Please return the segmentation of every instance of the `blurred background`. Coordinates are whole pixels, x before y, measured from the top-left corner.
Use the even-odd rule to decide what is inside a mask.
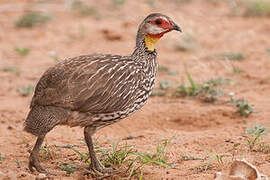
[[[169,16],[182,28],[183,33],[173,32],[166,34],[156,45],[159,57],[159,70],[154,91],[147,105],[141,110],[125,120],[103,129],[96,134],[95,139],[103,146],[110,148],[109,140],[120,141],[128,139],[128,144],[135,144],[138,151],[154,151],[157,140],[174,137],[168,151],[167,159],[176,165],[173,170],[152,166],[147,167],[143,170],[145,179],[171,178],[176,179],[211,179],[213,173],[217,170],[223,170],[230,162],[231,156],[246,158],[257,165],[264,173],[269,174],[269,138],[261,139],[265,144],[264,149],[248,148],[246,130],[250,128],[261,128],[270,126],[270,70],[270,0],[119,0],[0,0],[0,124],[0,178],[1,173],[8,177],[30,179],[34,177],[27,169],[28,157],[27,150],[33,146],[35,138],[22,131],[23,123],[29,110],[29,106],[35,85],[46,69],[67,58],[85,54],[100,53],[127,55],[132,53],[135,46],[135,39],[138,26],[147,15],[154,12],[159,12]],[[56,169],[61,176],[66,177],[65,171],[60,168],[65,162],[76,165],[76,171],[70,174],[70,178],[85,177],[80,169],[85,166],[75,152],[59,148],[55,153],[55,157],[42,159],[42,163],[50,170]],[[45,148],[58,146],[69,143],[76,144],[81,151],[86,152],[86,147],[78,142],[83,140],[82,128],[57,127],[54,131],[48,134]],[[185,161],[180,154],[196,154],[202,159],[208,155],[198,143],[214,152],[222,154],[226,153],[230,154],[221,166],[218,162],[211,162],[213,166],[203,169],[198,168],[206,161]],[[262,125],[253,127],[255,123]]]

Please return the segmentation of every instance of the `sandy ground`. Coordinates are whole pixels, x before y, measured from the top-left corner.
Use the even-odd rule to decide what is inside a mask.
[[[165,138],[171,139],[165,154],[168,162],[173,163],[173,167],[166,168],[154,165],[145,166],[142,170],[144,179],[190,179],[194,180],[213,179],[215,171],[225,171],[232,162],[233,158],[244,158],[255,165],[261,172],[270,176],[270,153],[249,150],[245,131],[256,123],[270,127],[270,56],[269,52],[270,44],[269,34],[270,30],[270,17],[250,18],[239,16],[231,16],[231,10],[227,2],[196,0],[190,3],[184,3],[166,0],[162,1],[126,1],[122,4],[111,1],[100,0],[98,5],[94,0],[90,1],[96,11],[93,15],[87,16],[80,15],[69,8],[69,1],[60,0],[43,2],[27,0],[0,0],[0,77],[1,81],[0,92],[0,151],[2,158],[0,162],[0,179],[34,179],[39,173],[31,173],[28,168],[28,152],[33,146],[35,142],[35,137],[23,131],[23,123],[27,115],[32,94],[23,98],[16,90],[28,85],[35,85],[44,71],[57,62],[48,53],[53,50],[59,58],[72,57],[83,54],[90,54],[95,52],[119,54],[125,55],[131,53],[134,47],[137,27],[144,17],[151,12],[161,12],[169,16],[182,27],[184,33],[173,32],[166,35],[157,45],[160,65],[179,71],[178,75],[170,75],[159,71],[156,89],[159,85],[159,80],[169,80],[179,84],[185,77],[184,64],[196,82],[201,82],[208,79],[219,77],[231,79],[231,84],[222,86],[223,92],[234,92],[237,98],[245,98],[253,105],[257,113],[245,118],[235,113],[236,109],[231,103],[224,103],[228,97],[224,97],[213,103],[205,103],[195,97],[177,98],[168,95],[161,97],[151,97],[148,102],[141,110],[120,122],[100,130],[95,134],[94,139],[101,147],[110,148],[110,140],[136,146],[137,151],[148,152],[154,152],[158,141]],[[87,168],[86,164],[73,151],[60,147],[52,159],[44,159],[40,162],[46,169],[58,175],[50,177],[56,179],[82,179],[91,178],[83,175],[83,168]],[[83,129],[58,126],[46,136],[46,144],[51,147],[75,144],[81,152],[86,153],[88,148],[80,143],[83,139]],[[31,10],[49,13],[53,16],[48,23],[30,28],[16,28],[14,22],[24,13]],[[186,155],[202,158],[212,155],[206,149],[211,150],[215,154],[224,155],[222,164],[213,159],[184,161],[180,155]],[[240,52],[245,56],[243,61],[226,61],[216,55],[229,52]],[[192,36],[193,48],[189,51],[179,51],[175,48],[184,43],[183,37]],[[65,163],[74,164],[79,167],[73,174],[68,175],[58,167]],[[30,53],[24,56],[17,53],[14,48],[30,48]],[[9,72],[7,67],[17,68],[21,73]],[[270,144],[270,137],[265,136],[261,141]],[[207,163],[212,165],[207,169],[201,168]],[[130,136],[136,137],[129,140],[122,140]],[[238,69],[241,73],[233,73],[234,69]],[[107,179],[119,179],[118,175]],[[109,32],[109,35],[104,34],[104,30]],[[123,173],[120,177],[126,177]]]

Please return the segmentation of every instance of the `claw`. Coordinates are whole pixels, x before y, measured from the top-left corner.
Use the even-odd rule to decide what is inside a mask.
[[[31,157],[30,156],[29,167],[30,171],[33,172],[35,171],[34,168],[40,173],[47,174],[49,173],[42,167],[38,161]]]

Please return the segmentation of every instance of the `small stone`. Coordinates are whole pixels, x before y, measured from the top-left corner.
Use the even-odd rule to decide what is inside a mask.
[[[46,174],[43,174],[41,173],[37,176],[36,176],[35,180],[46,180],[47,178]]]
[[[28,175],[26,173],[22,173],[21,172],[20,177],[26,177]]]

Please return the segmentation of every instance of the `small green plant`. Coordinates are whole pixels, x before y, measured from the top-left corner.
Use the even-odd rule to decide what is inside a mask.
[[[156,1],[154,0],[147,0],[144,2],[147,6],[148,4],[148,7],[152,8],[151,9],[155,8],[156,5],[155,4]]]
[[[57,155],[56,148],[52,146],[48,146],[46,143],[44,146],[40,148],[40,156],[43,160],[48,159],[54,160],[55,159]]]
[[[170,88],[171,84],[172,84],[171,81],[167,80],[160,80],[159,84],[159,88],[162,89],[166,89]]]
[[[152,154],[148,153],[135,152],[135,153],[141,162],[141,166],[143,165],[150,164],[154,164],[159,165],[164,167],[168,167],[172,166],[171,164],[166,162],[164,153],[168,145],[169,141],[168,139],[162,139],[158,144],[156,148],[156,152]]]
[[[242,98],[240,99],[235,99],[234,94],[232,94],[230,95],[231,101],[234,105],[235,104],[236,107],[238,108],[237,113],[241,114],[239,115],[243,117],[248,117],[250,115],[254,113],[256,113],[256,112],[253,108],[248,102],[248,101]]]
[[[211,79],[201,84],[195,82],[192,77],[190,73],[186,70],[186,75],[188,79],[190,86],[187,86],[183,83],[179,85],[176,89],[174,94],[175,94],[176,97],[195,96],[201,95],[199,96],[206,102],[212,102],[216,101],[219,95],[223,95],[224,94],[222,90],[218,90],[217,87],[228,82],[229,80],[230,79],[219,78],[215,79]]]
[[[137,176],[142,179],[142,173],[141,169],[146,165],[157,165],[170,168],[171,164],[167,163],[165,159],[165,155],[164,154],[169,141],[167,138],[159,142],[156,148],[156,153],[149,153],[139,152],[132,146],[126,144],[124,145],[118,145],[120,144],[112,141],[111,142],[112,149],[106,149],[95,147],[95,150],[98,156],[100,156],[99,160],[101,164],[101,166],[106,167],[111,167],[116,166],[119,168],[124,168],[127,175],[126,179],[130,179],[132,177]],[[72,150],[76,153],[89,165],[91,164],[88,154],[84,154],[72,147],[67,147]],[[102,175],[98,173],[92,175],[98,176]]]
[[[189,87],[185,86],[185,84],[183,83],[179,86],[177,88],[175,92],[175,95],[178,96],[194,96],[198,95],[200,87],[200,85],[198,84],[196,84],[191,75],[185,67],[185,72],[187,77],[190,84],[190,86]]]
[[[249,17],[255,17],[253,16],[257,17],[268,16],[270,15],[270,2],[266,0],[250,0],[252,1],[248,1],[246,6],[246,10],[245,11],[244,16]]]
[[[270,153],[270,144],[265,142],[259,142],[258,145],[258,151],[266,153]]]
[[[222,166],[224,162],[223,161],[223,157],[227,156],[223,154],[219,154],[215,153],[209,149],[202,147],[204,146],[199,145],[204,151],[208,153],[209,160],[207,164],[210,165],[212,164],[213,160],[221,167]]]
[[[200,158],[189,155],[184,154],[180,154],[180,158],[181,157],[183,161],[196,160],[205,160],[202,158]]]
[[[170,75],[178,75],[179,73],[179,71],[177,70],[171,70],[167,71],[167,74]]]
[[[267,136],[268,134],[265,132],[269,130],[269,128],[267,127],[265,127],[261,125],[256,125],[255,123],[254,128],[250,128],[245,132],[249,135],[247,139],[248,145],[250,150],[254,150],[253,149],[259,139],[263,136]],[[261,147],[262,149],[262,145],[261,143]]]
[[[15,73],[15,75],[19,76],[21,74],[21,70],[17,67],[13,66],[6,66],[8,67],[4,67],[2,70],[5,72],[10,72]]]
[[[77,168],[77,166],[73,164],[64,164],[60,166],[60,168],[62,171],[66,171],[67,174],[73,174]]]
[[[141,169],[146,165],[151,165],[153,164],[158,165],[164,167],[170,167],[173,165],[171,164],[166,162],[164,154],[165,152],[165,150],[169,142],[169,140],[168,139],[164,139],[159,143],[158,144],[156,148],[156,152],[152,154],[148,153],[138,152],[134,152],[135,156],[135,158],[130,161],[129,167],[128,169],[130,170],[128,178],[129,179],[133,176],[137,174],[138,175],[140,175],[140,179],[142,179],[142,173]],[[137,166],[135,165],[138,164]]]
[[[231,81],[231,79],[219,77],[217,78],[212,78],[204,82],[204,83],[209,85],[210,86],[216,87],[217,86],[226,85],[230,83]]]
[[[17,89],[17,92],[22,96],[26,96],[30,95],[33,91],[34,90],[34,86],[32,85],[25,85],[25,86],[19,89]]]
[[[113,0],[112,3],[113,8],[114,7],[118,7],[123,6],[126,2],[126,0]]]
[[[226,53],[222,54],[222,58],[225,60],[238,61],[240,61],[244,59],[244,55],[240,52],[229,52],[231,53]]]
[[[19,167],[20,169],[21,165],[22,161],[21,163],[20,161],[16,159],[15,161],[18,169]]]
[[[68,148],[72,150],[76,153],[81,157],[81,160],[82,158],[85,162],[86,163],[89,165],[91,164],[91,161],[89,159],[89,155],[88,154],[84,154],[79,151],[73,147],[69,147],[71,146],[67,147]]]
[[[153,89],[150,95],[151,96],[165,96],[167,93],[168,92],[163,90],[157,89]]]
[[[270,55],[270,48],[267,48],[265,49],[266,53]]]
[[[80,1],[76,0],[72,2],[71,6],[71,10],[81,15],[86,16],[96,15],[97,13],[97,9],[95,7],[88,5],[87,4],[80,0],[78,0]]]
[[[4,159],[1,153],[0,154],[0,161],[2,161]]]
[[[105,167],[111,167],[115,165],[120,166],[127,162],[128,159],[130,155],[134,153],[135,151],[133,146],[130,146],[126,144],[122,146],[119,145],[119,143],[116,143],[112,141],[111,142],[112,149],[110,150],[102,149],[98,149],[96,152],[101,154],[100,160]]]
[[[240,74],[242,71],[240,69],[233,67],[232,72],[232,73],[236,75],[236,74]]]
[[[18,47],[14,49],[17,53],[23,56],[25,56],[29,54],[30,53],[30,49],[26,48],[18,48]]]
[[[50,20],[51,18],[51,16],[47,14],[36,12],[29,12],[31,13],[27,13],[20,17],[15,23],[16,27],[22,28],[22,27],[26,28],[30,28],[34,26],[39,24],[43,24]]]

